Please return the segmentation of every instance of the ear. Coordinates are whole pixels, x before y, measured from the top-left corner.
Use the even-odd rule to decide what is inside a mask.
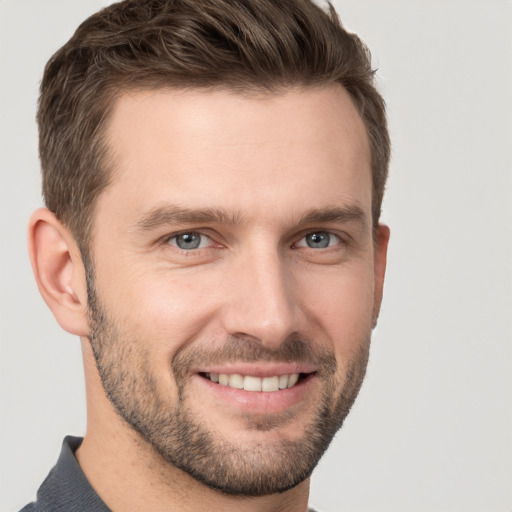
[[[374,249],[374,298],[373,321],[373,327],[376,326],[378,317],[380,310],[383,294],[384,281],[386,268],[387,254],[388,244],[390,236],[390,231],[389,227],[383,224],[378,225],[375,236]]]
[[[35,211],[30,218],[28,234],[29,253],[32,267],[40,293],[51,310],[60,326],[67,331],[78,336],[87,336],[89,331],[87,316],[87,291],[84,267],[79,249],[73,237],[67,228],[47,208],[42,208]]]

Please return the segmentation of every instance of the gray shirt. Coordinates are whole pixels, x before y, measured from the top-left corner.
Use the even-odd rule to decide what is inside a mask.
[[[37,493],[36,501],[25,506],[20,512],[110,512],[110,510],[96,493],[84,475],[75,457],[74,453],[81,443],[83,438],[68,436],[63,440],[62,449],[58,461],[40,487]]]

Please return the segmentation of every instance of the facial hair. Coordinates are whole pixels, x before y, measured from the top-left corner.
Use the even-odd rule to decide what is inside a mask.
[[[347,415],[357,395],[365,375],[368,358],[370,336],[353,342],[358,350],[348,367],[340,390],[340,375],[334,353],[311,342],[295,336],[287,339],[275,350],[268,350],[255,338],[229,336],[214,348],[208,349],[190,344],[175,353],[170,367],[179,393],[173,400],[159,390],[158,377],[152,369],[148,352],[149,340],[134,339],[124,332],[107,309],[99,302],[90,265],[86,266],[88,296],[89,338],[101,381],[108,399],[121,418],[168,463],[180,469],[207,486],[228,495],[259,496],[282,492],[294,487],[309,477]],[[190,369],[206,361],[210,364],[237,362],[292,362],[312,364],[318,369],[316,376],[322,383],[315,410],[308,412],[309,418],[298,417],[304,426],[303,433],[298,439],[267,442],[256,442],[246,445],[235,444],[215,431],[215,427],[197,418],[188,405],[190,400],[188,384]],[[298,421],[286,412],[248,417],[245,426],[247,430],[270,431],[290,421]]]

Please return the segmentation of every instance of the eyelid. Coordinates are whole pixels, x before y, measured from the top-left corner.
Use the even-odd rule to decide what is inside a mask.
[[[210,236],[199,229],[185,229],[167,235],[161,239],[163,245],[169,245],[180,251],[187,252],[191,252],[196,251],[207,248],[214,245],[216,243],[214,239]],[[198,247],[197,248],[187,249],[180,248],[176,243],[170,243],[174,240],[175,241],[180,235],[184,235],[187,234],[194,234],[199,236],[203,239],[207,239],[208,241],[207,245]]]
[[[196,251],[216,245],[220,246],[224,245],[224,243],[216,241],[215,237],[210,234],[205,233],[205,231],[211,231],[211,229],[195,228],[184,229],[167,234],[160,239],[160,243],[163,245],[170,245],[180,251],[189,252]],[[293,238],[297,241],[291,243],[291,247],[304,247],[309,248],[306,243],[298,245],[299,243],[304,241],[307,236],[316,233],[324,233],[336,239],[337,243],[324,249],[328,249],[347,243],[352,237],[345,233],[340,233],[335,230],[323,228],[318,229],[307,229]],[[193,233],[209,240],[208,246],[187,250],[178,247],[176,243],[170,243],[173,239],[175,240],[178,236]]]
[[[297,240],[293,245],[294,247],[305,248],[314,249],[312,250],[330,249],[346,243],[342,235],[327,229],[310,229],[303,233]],[[305,241],[306,237],[313,234],[322,234],[320,233],[329,235],[331,237],[336,239],[336,243],[327,247],[323,248],[317,248],[309,247]]]

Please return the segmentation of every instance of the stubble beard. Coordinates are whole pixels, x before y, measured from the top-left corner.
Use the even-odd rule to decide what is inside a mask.
[[[283,492],[294,487],[309,477],[346,417],[357,395],[364,378],[368,359],[370,335],[356,345],[360,348],[346,372],[344,384],[340,392],[336,360],[333,353],[298,338],[287,339],[276,351],[268,351],[255,339],[227,337],[220,350],[206,351],[190,347],[175,354],[171,367],[178,390],[175,404],[162,395],[157,384],[157,376],[152,373],[144,341],[125,337],[100,303],[89,267],[87,274],[90,341],[97,367],[106,395],[121,418],[168,463],[180,469],[207,486],[228,495],[249,496],[260,496]],[[240,445],[233,443],[215,431],[215,425],[204,424],[193,414],[188,404],[188,369],[197,361],[221,362],[236,361],[299,361],[313,363],[319,370],[316,377],[322,380],[322,390],[315,409],[308,419],[288,417],[286,413],[247,418],[246,430],[269,431],[289,421],[299,421],[305,425],[303,435],[299,439]]]

